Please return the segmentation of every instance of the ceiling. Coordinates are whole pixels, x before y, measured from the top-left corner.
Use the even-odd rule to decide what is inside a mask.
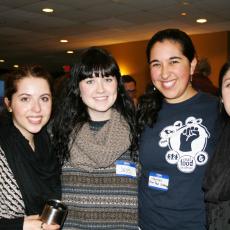
[[[13,64],[30,63],[45,63],[51,68],[72,62],[75,54],[67,54],[66,50],[75,50],[84,47],[97,45],[97,46],[141,40],[147,40],[158,30],[170,27],[179,28],[190,34],[206,33],[230,30],[230,0],[0,0],[0,59],[4,59],[5,63],[0,63],[0,68],[10,68]],[[196,18],[207,18],[208,22],[204,24],[196,24]],[[54,12],[50,15],[41,11],[46,7],[53,8]],[[59,39],[67,39],[69,43],[60,43]],[[186,12],[188,16],[181,16],[181,12]]]

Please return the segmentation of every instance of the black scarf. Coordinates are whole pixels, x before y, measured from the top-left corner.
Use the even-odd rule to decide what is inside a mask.
[[[13,173],[22,195],[23,200],[25,204],[25,215],[40,214],[44,206],[44,203],[49,199],[60,199],[61,193],[59,173],[60,173],[56,157],[50,152],[50,142],[49,137],[45,129],[34,135],[35,152],[33,151],[28,141],[13,124],[12,121],[4,123],[1,120],[0,129],[0,144],[6,156],[9,165]]]
[[[230,118],[224,125],[222,131],[220,139],[218,143],[217,148],[214,155],[211,160],[207,168],[207,169],[204,181],[205,197],[206,200],[213,203],[217,203],[223,201],[230,200]]]

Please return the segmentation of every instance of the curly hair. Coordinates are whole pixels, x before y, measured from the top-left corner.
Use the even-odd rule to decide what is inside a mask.
[[[69,159],[70,155],[68,146],[70,142],[70,135],[74,128],[78,134],[78,132],[85,123],[90,121],[90,117],[86,106],[81,99],[80,94],[79,83],[86,78],[92,78],[94,76],[98,77],[100,76],[105,77],[112,76],[116,77],[118,84],[116,101],[112,107],[118,111],[125,119],[129,125],[130,129],[130,138],[131,144],[130,148],[131,152],[131,156],[133,160],[137,160],[137,138],[135,114],[135,109],[132,102],[126,94],[122,84],[120,71],[118,65],[112,55],[102,48],[92,47],[79,51],[77,55],[75,64],[71,71],[71,76],[64,88],[55,110],[55,114],[52,127],[53,139],[53,150],[57,155],[61,164],[63,164],[65,160]]]

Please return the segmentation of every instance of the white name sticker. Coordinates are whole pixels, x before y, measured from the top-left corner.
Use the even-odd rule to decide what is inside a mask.
[[[116,175],[119,176],[124,176],[129,177],[136,178],[136,164],[134,162],[130,162],[121,160],[117,160],[116,163]]]
[[[149,174],[149,178],[148,185],[149,187],[157,190],[167,191],[168,190],[169,182],[169,176],[153,172],[150,172]]]

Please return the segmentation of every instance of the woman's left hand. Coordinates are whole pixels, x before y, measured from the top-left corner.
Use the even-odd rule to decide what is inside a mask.
[[[46,230],[58,230],[60,229],[60,225],[54,224],[56,225],[50,225],[42,222],[39,215],[29,215],[31,216],[26,216],[24,219],[23,230],[43,230],[41,229]]]
[[[41,229],[48,230],[59,230],[60,229],[60,225],[54,224],[56,225],[51,225],[44,223],[41,224]]]

